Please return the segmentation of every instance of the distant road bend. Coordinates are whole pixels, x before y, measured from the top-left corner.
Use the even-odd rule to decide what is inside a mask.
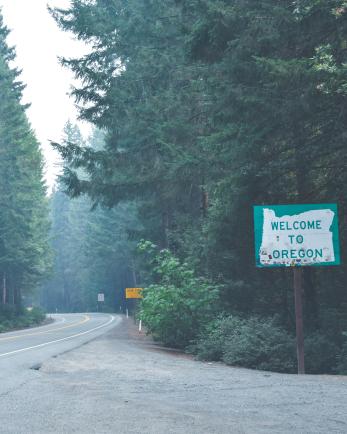
[[[57,314],[51,315],[55,320],[53,323],[39,327],[0,334],[0,366],[1,370],[8,368],[12,369],[16,366],[26,367],[41,363],[48,358],[70,350],[77,347],[109,330],[120,322],[120,318],[108,314],[86,313],[84,314]]]

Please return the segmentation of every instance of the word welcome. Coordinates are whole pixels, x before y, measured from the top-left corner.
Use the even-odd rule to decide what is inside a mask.
[[[285,231],[292,230],[322,230],[322,225],[321,227],[322,221],[320,220],[315,220],[311,221],[295,221],[291,223],[287,221],[272,221],[271,224],[271,229],[276,231],[281,230]]]

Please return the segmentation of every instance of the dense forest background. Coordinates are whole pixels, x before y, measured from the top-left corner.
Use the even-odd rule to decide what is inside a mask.
[[[88,44],[90,52],[82,58],[64,58],[60,61],[75,73],[81,84],[72,91],[80,110],[80,117],[95,127],[94,135],[85,143],[75,125],[67,124],[63,142],[53,144],[64,160],[64,172],[51,199],[51,246],[55,252],[53,277],[43,287],[40,300],[47,308],[72,311],[95,309],[97,292],[106,293],[104,309],[117,310],[124,306],[124,287],[136,285],[144,286],[144,298],[137,311],[153,336],[166,344],[187,349],[202,358],[223,360],[229,364],[291,372],[295,371],[295,328],[292,273],[290,269],[256,269],[254,256],[253,204],[338,203],[342,265],[338,267],[304,268],[304,313],[307,368],[309,372],[347,373],[347,322],[346,215],[347,69],[347,3],[341,0],[299,0],[288,2],[269,0],[73,0],[69,9],[52,9],[51,13],[60,27]]]
[[[136,272],[133,260],[137,243],[132,239],[132,235],[141,229],[141,225],[137,216],[137,208],[133,202],[122,202],[111,209],[95,206],[88,197],[81,197],[71,200],[64,192],[63,185],[58,185],[51,195],[51,246],[54,252],[53,273],[43,286],[41,290],[40,301],[47,311],[53,312],[110,311],[125,312],[126,307],[130,309],[132,305],[127,306],[124,295],[124,288],[136,285]],[[85,144],[78,127],[68,122],[65,128],[64,135],[64,142],[82,146],[88,146],[94,149],[101,149],[104,145],[104,134],[97,130]],[[105,297],[105,302],[97,303],[99,293],[103,293]],[[79,176],[84,176],[82,171]]]
[[[104,146],[82,145],[76,139],[55,145],[66,162],[62,182],[71,197],[86,197],[99,212],[113,213],[126,203],[131,211],[114,215],[115,233],[120,224],[127,236],[124,243],[140,242],[138,257],[132,247],[124,251],[125,275],[134,267],[145,290],[140,313],[153,335],[167,344],[188,348],[204,357],[219,358],[235,364],[291,371],[294,366],[292,341],[295,325],[293,308],[292,269],[260,270],[254,266],[253,204],[339,203],[342,266],[321,269],[306,267],[304,271],[304,306],[307,362],[310,372],[334,372],[345,369],[345,342],[343,333],[347,330],[346,255],[346,234],[343,228],[346,222],[346,102],[347,6],[344,1],[302,0],[287,2],[273,1],[147,0],[77,1],[68,10],[51,10],[59,26],[90,45],[90,53],[82,58],[61,60],[84,83],[73,91],[82,117],[104,133]],[[130,231],[136,215],[137,231]],[[113,211],[101,211],[100,206],[110,207]]]

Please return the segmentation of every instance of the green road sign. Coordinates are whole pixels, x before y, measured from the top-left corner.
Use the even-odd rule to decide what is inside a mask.
[[[303,266],[340,265],[340,259],[337,204],[314,204],[312,205],[270,205],[254,206],[255,246],[256,263],[257,267]]]

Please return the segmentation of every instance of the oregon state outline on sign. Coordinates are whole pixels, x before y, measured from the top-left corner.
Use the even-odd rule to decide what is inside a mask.
[[[298,205],[254,206],[255,247],[256,263],[257,267],[296,266],[327,265],[340,265],[340,259],[338,229],[338,216],[336,204],[316,204],[312,205]]]

